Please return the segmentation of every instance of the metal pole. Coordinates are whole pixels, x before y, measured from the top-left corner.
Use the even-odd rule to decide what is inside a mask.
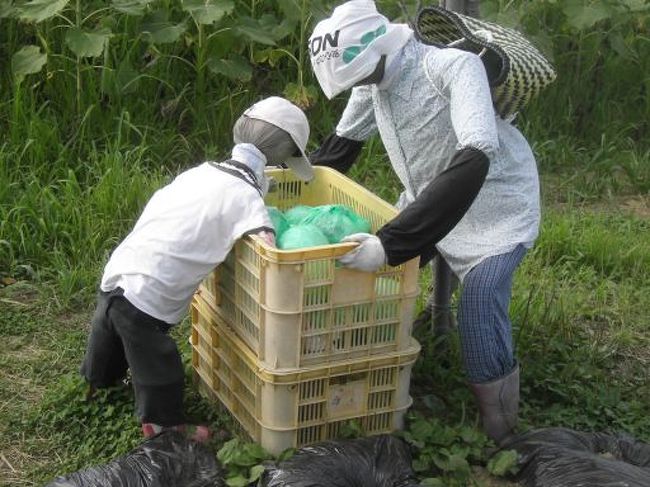
[[[454,321],[452,313],[450,301],[454,286],[452,286],[453,276],[450,268],[442,256],[438,255],[432,265],[432,269],[435,274],[435,283],[432,292],[431,314],[432,316],[432,330],[435,336],[440,336],[448,333],[454,326]]]
[[[475,17],[479,17],[479,8],[480,0],[440,0],[439,5],[449,10],[457,12],[462,14],[471,16]]]
[[[440,0],[439,4],[449,10],[455,11],[461,13],[465,13],[465,7],[467,2],[464,0]]]

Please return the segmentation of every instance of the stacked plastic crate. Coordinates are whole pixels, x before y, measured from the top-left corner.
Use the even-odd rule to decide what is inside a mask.
[[[419,345],[410,335],[418,291],[418,261],[414,260],[398,267],[386,267],[375,273],[366,273],[342,268],[335,259],[351,249],[351,244],[338,244],[291,251],[279,250],[252,236],[239,241],[227,258],[202,284],[192,304],[192,341],[195,377],[202,393],[223,403],[249,435],[272,453],[339,436],[352,421],[366,434],[390,432],[402,428],[404,414],[411,404],[409,389],[411,369],[420,351]],[[285,210],[297,205],[345,204],[370,221],[373,231],[397,214],[395,208],[339,173],[328,168],[316,168],[316,178],[308,184],[297,180],[288,171],[274,170],[268,172],[279,181],[278,191],[267,196],[267,204]]]

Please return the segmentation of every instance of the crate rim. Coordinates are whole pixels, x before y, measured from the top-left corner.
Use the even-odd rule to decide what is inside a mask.
[[[255,235],[249,235],[244,238],[252,243],[256,251],[267,260],[276,263],[301,263],[307,260],[315,260],[339,257],[354,249],[359,244],[355,243],[341,243],[310,247],[304,249],[286,250],[281,250],[267,244],[265,240]],[[373,205],[379,206],[384,210],[392,214],[392,218],[399,213],[396,207],[384,200],[362,185],[335,169],[323,166],[314,166],[314,179],[327,175],[340,179],[345,183],[353,187],[357,191],[373,201]],[[303,182],[296,178],[290,169],[274,168],[265,170],[266,175],[274,178],[279,182],[287,182],[287,176],[291,175],[290,181],[297,181],[307,185],[312,182]],[[403,266],[413,261],[419,261],[419,257],[415,257],[399,266]]]

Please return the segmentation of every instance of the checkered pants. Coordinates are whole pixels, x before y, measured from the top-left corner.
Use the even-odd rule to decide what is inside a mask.
[[[512,275],[528,250],[522,245],[518,245],[515,249],[508,253],[487,258],[471,270],[464,279],[460,299],[458,317],[458,329],[461,343],[464,367],[468,380],[473,383],[483,383],[498,379],[508,374],[515,365],[512,338],[512,329],[508,311],[511,297]]]

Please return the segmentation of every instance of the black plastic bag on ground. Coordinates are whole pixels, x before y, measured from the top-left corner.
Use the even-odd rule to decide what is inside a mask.
[[[350,440],[328,441],[304,447],[298,450],[294,456],[273,466],[267,467],[263,479],[263,487],[403,487],[418,485],[411,467],[411,457],[408,445],[399,438],[388,435],[375,436]]]
[[[650,446],[626,434],[609,435],[602,433],[585,433],[563,428],[546,428],[526,432],[513,438],[502,446],[502,450],[516,450],[518,454],[518,465],[520,469],[515,479],[528,487],[650,487]]]
[[[127,454],[117,458],[105,465],[96,466],[60,477],[55,479],[44,487],[197,487],[225,487],[223,472],[212,452],[204,446],[188,439],[180,432],[166,431],[147,440]]]

